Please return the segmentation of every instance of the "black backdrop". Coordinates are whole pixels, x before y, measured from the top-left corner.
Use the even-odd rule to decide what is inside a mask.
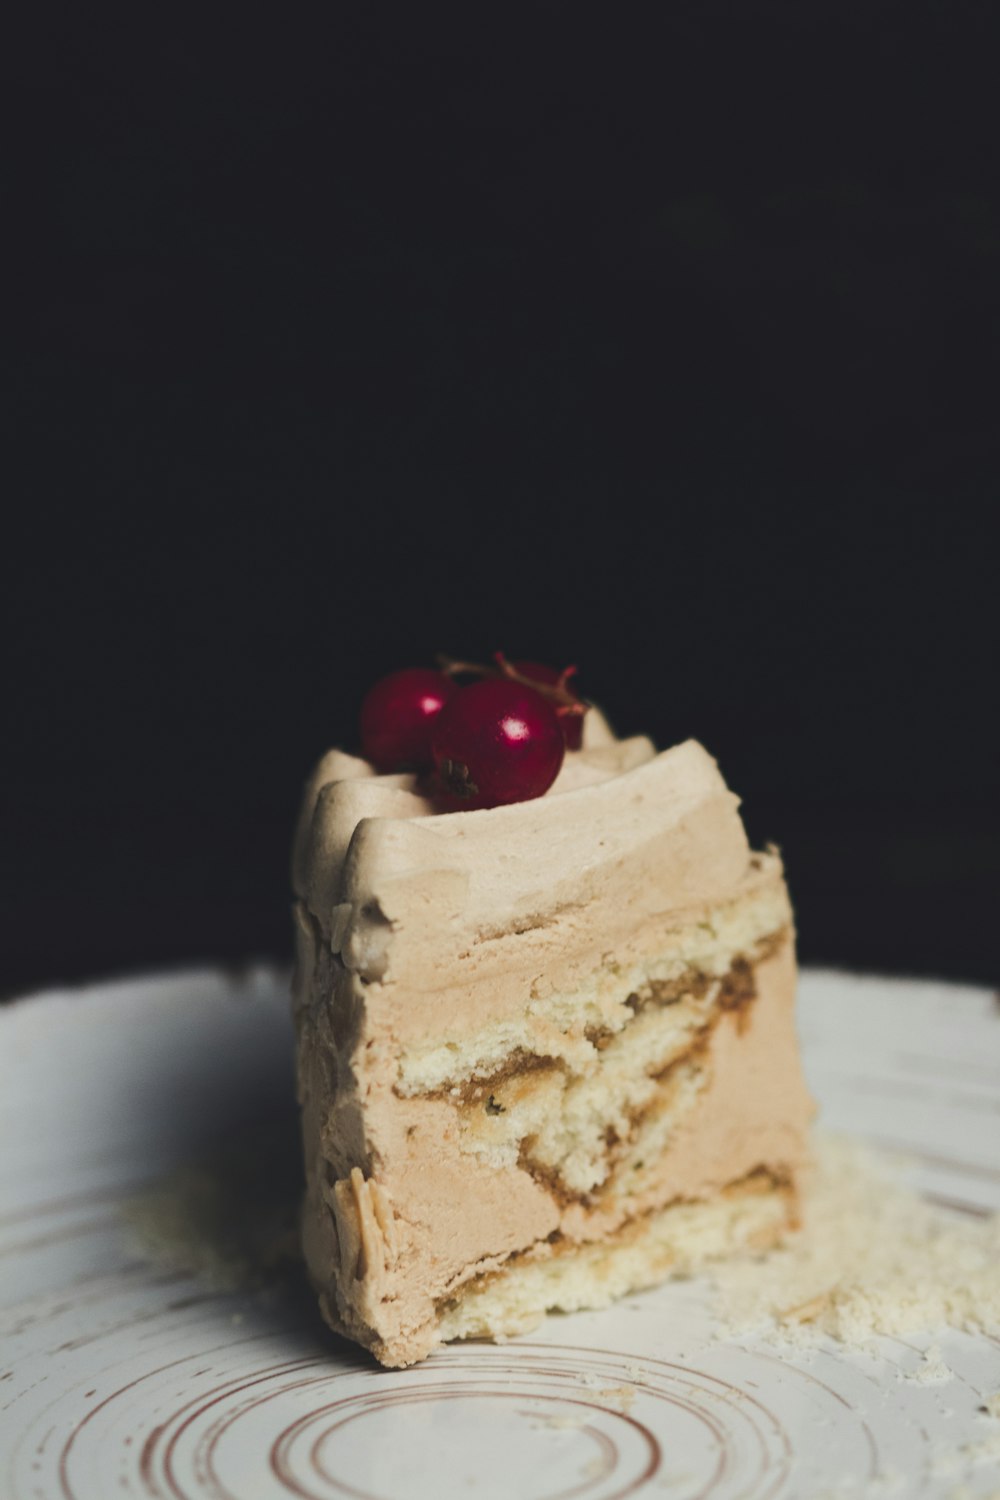
[[[997,411],[1000,209],[995,137],[996,10],[989,5],[681,3],[646,7],[327,7],[313,15],[183,23],[139,6],[117,22],[81,11],[17,56],[18,160],[27,207],[7,222],[17,259],[14,387],[6,406],[20,440],[4,525],[3,990],[192,961],[287,954],[287,838],[302,777],[321,749],[353,738],[356,706],[371,677],[395,666],[494,650],[580,664],[583,684],[621,731],[703,739],[743,798],[751,834],[785,848],[807,961],[993,980],[1000,882],[996,779],[996,558],[987,529],[1000,475]]]

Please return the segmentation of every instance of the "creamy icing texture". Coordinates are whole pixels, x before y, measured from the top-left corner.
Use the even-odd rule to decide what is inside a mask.
[[[303,1233],[307,1260],[329,1321],[393,1364],[421,1358],[437,1341],[440,1308],[517,1257],[609,1240],[676,1200],[699,1200],[762,1169],[787,1188],[802,1158],[810,1106],[799,1070],[793,1018],[795,973],[790,912],[778,855],[751,853],[733,797],[709,755],[693,741],[660,753],[644,738],[617,740],[594,710],[587,714],[584,740],[544,799],[482,811],[436,815],[409,776],[376,776],[368,764],[336,750],[325,755],[306,787],[293,853],[297,949],[294,991],[307,1178]]]

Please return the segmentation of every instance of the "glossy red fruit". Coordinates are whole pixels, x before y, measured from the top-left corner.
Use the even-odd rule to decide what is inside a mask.
[[[565,743],[559,720],[552,705],[531,688],[504,678],[486,678],[461,689],[442,711],[432,727],[432,754],[449,807],[480,808],[529,800],[542,795],[555,780],[564,759]]]
[[[515,660],[511,664],[520,675],[549,686],[556,686],[565,675],[545,664],[528,660]],[[567,749],[576,750],[581,749],[583,729],[583,713],[561,713],[557,707],[556,711],[564,734]]]
[[[431,752],[431,729],[444,706],[458,691],[456,684],[445,674],[430,669],[415,668],[396,671],[377,681],[366,695],[361,708],[360,724],[363,753],[380,772],[388,772],[406,769],[429,770],[433,764]]]

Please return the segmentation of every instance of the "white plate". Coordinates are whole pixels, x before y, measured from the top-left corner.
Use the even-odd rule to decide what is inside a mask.
[[[5,1500],[110,1500],[116,1496],[226,1500],[353,1499],[614,1500],[625,1495],[815,1500],[824,1495],[986,1496],[1000,1487],[991,1438],[1000,1424],[979,1412],[986,1395],[1000,1390],[1000,1341],[958,1333],[935,1334],[955,1377],[945,1386],[923,1386],[897,1378],[918,1367],[931,1337],[881,1341],[879,1360],[837,1349],[781,1354],[764,1342],[714,1338],[707,1291],[695,1280],[631,1298],[610,1311],[553,1318],[534,1336],[501,1346],[453,1345],[410,1372],[381,1371],[324,1330],[297,1273],[287,1270],[261,1289],[232,1291],[138,1253],[124,1209],[137,1190],[179,1167],[215,1156],[236,1138],[270,1139],[253,1185],[266,1219],[294,1177],[295,1127],[285,981],[260,971],[237,982],[212,973],[145,979],[25,1000],[0,1015],[0,1495]],[[808,1072],[828,1126],[917,1154],[924,1192],[968,1214],[1000,1208],[1000,1010],[987,991],[812,972],[802,980],[801,1026]]]

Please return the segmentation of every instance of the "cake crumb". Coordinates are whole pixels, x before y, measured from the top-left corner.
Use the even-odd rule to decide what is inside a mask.
[[[619,1385],[598,1389],[598,1395],[607,1401],[619,1411],[626,1414],[634,1403],[636,1396],[634,1388],[628,1385]]]
[[[532,1413],[530,1419],[531,1425],[540,1430],[551,1430],[555,1431],[568,1430],[578,1430],[586,1424],[587,1419],[586,1415],[563,1415],[539,1413]]]
[[[986,1397],[983,1403],[982,1412],[987,1415],[996,1419],[1000,1420],[1000,1391],[998,1391]]]
[[[836,1289],[835,1287],[821,1292],[810,1298],[805,1302],[791,1308],[783,1310],[778,1315],[781,1321],[789,1323],[802,1323],[814,1321],[832,1302]]]
[[[614,1464],[614,1459],[602,1453],[594,1456],[581,1467],[581,1476],[586,1479],[599,1481],[604,1478],[612,1471]]]
[[[986,1464],[1000,1465],[1000,1433],[994,1433],[989,1437],[979,1441],[960,1444],[938,1443],[931,1452],[930,1471],[934,1477],[943,1478]]]
[[[297,1222],[301,1176],[298,1159],[299,1144],[287,1125],[269,1125],[245,1131],[238,1144],[211,1152],[146,1184],[121,1201],[120,1214],[131,1249],[147,1261],[193,1277],[221,1293],[260,1292],[281,1279],[300,1258]]]
[[[1000,1214],[969,1221],[928,1202],[901,1181],[893,1163],[857,1142],[819,1135],[813,1167],[803,1190],[802,1227],[783,1247],[762,1256],[738,1258],[716,1264],[711,1273],[718,1296],[718,1336],[729,1337],[752,1330],[779,1343],[806,1349],[829,1337],[852,1349],[869,1350],[875,1337],[948,1327],[970,1330],[1000,1326]],[[937,1352],[910,1378],[926,1386],[946,1382],[952,1374]]]
[[[911,1372],[900,1372],[898,1378],[908,1383],[923,1386],[932,1386],[945,1384],[955,1379],[954,1372],[943,1359],[940,1347],[934,1343],[927,1349],[920,1364]]]

